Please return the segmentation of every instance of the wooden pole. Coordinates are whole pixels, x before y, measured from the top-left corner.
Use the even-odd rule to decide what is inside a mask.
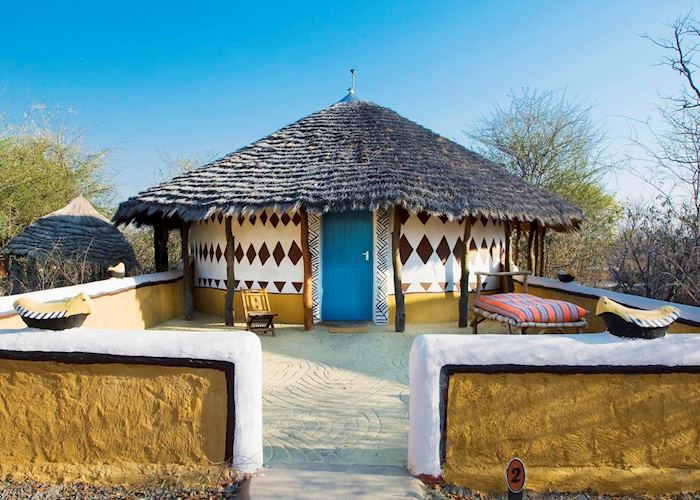
[[[460,256],[461,262],[460,294],[459,305],[459,321],[458,326],[465,329],[468,325],[468,313],[469,307],[468,303],[469,283],[469,248],[471,237],[471,228],[472,222],[470,216],[465,216],[463,239],[463,251]]]
[[[234,306],[235,284],[234,261],[235,263],[234,250],[235,242],[232,230],[232,217],[225,217],[225,227],[226,241],[225,256],[227,268],[227,286],[225,308],[224,314],[225,320],[225,324],[228,326],[234,326]]]
[[[304,327],[307,331],[313,329],[313,312],[312,289],[313,285],[312,278],[311,260],[309,244],[308,213],[304,207],[300,207],[301,225],[301,241],[303,264],[303,298],[304,320]]]
[[[184,296],[185,320],[191,321],[193,317],[193,283],[192,268],[190,263],[189,246],[189,234],[190,224],[186,222],[183,222],[180,228],[181,240],[181,253],[183,265],[183,280]]]
[[[162,272],[167,271],[169,267],[168,258],[168,239],[169,233],[167,223],[164,219],[158,219],[153,226],[154,248],[154,263],[156,272]]]
[[[514,264],[519,266],[520,244],[521,237],[522,233],[521,223],[516,221],[515,226],[515,237],[513,243],[513,260]]]
[[[534,237],[537,230],[536,221],[531,221],[529,226],[527,247],[528,251],[527,258],[527,264],[528,270],[534,274],[535,272],[534,265],[535,261],[534,252]]]
[[[533,246],[534,257],[533,270],[533,275],[538,275],[539,265],[540,259],[539,261],[540,252],[539,254],[540,244],[540,225],[539,223],[535,226],[535,230]]]
[[[539,275],[544,277],[545,273],[545,239],[546,229],[544,226],[540,226],[539,231],[538,239],[539,245],[538,251],[539,255],[538,257],[539,267]]]
[[[400,207],[394,205],[394,211],[392,237],[392,262],[394,278],[395,310],[395,332],[403,332],[405,329],[405,319],[406,315],[404,297],[402,286],[402,264],[400,256],[401,221],[400,212]]]
[[[504,223],[505,241],[505,253],[503,267],[505,272],[510,272],[511,270],[512,251],[511,244],[511,230],[512,230],[510,221],[506,220]],[[511,283],[512,277],[510,276],[503,276],[502,285],[502,290],[505,292],[510,292],[511,290],[510,281]]]

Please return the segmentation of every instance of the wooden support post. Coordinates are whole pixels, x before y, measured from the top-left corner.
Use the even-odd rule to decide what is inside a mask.
[[[463,238],[463,251],[460,256],[461,269],[460,288],[459,311],[459,321],[458,326],[465,329],[468,325],[468,316],[469,306],[468,302],[469,286],[469,248],[471,237],[471,228],[472,222],[470,216],[465,216]]]
[[[154,263],[156,272],[162,272],[167,271],[169,267],[168,256],[168,238],[169,234],[167,222],[163,219],[159,219],[154,222],[153,228],[154,246]]]
[[[234,261],[235,263],[234,250],[235,242],[232,230],[232,223],[233,217],[225,217],[225,228],[226,240],[225,257],[227,269],[227,283],[225,309],[224,311],[225,323],[228,326],[234,326],[234,306],[235,284]]]
[[[517,266],[519,266],[520,244],[522,233],[522,227],[520,222],[515,222],[515,237],[513,243],[513,263]]]
[[[394,206],[393,226],[392,235],[392,262],[394,278],[395,312],[395,332],[403,332],[405,329],[405,319],[406,315],[405,308],[404,295],[402,285],[402,264],[400,254],[401,220],[400,211],[400,207]]]
[[[304,320],[304,327],[307,331],[313,329],[313,310],[312,289],[313,285],[312,278],[311,257],[309,247],[308,213],[304,207],[300,207],[301,225],[301,241],[303,264],[303,298]]]
[[[546,229],[543,225],[539,227],[538,241],[539,245],[538,252],[538,266],[539,264],[538,272],[540,276],[545,276],[545,241]]]
[[[194,283],[190,261],[189,234],[190,224],[186,222],[183,222],[180,228],[181,240],[181,253],[183,265],[183,280],[184,298],[185,320],[191,321],[193,317],[193,287]]]
[[[534,266],[535,261],[534,244],[534,237],[537,230],[537,226],[535,221],[531,221],[529,226],[527,248],[528,252],[527,257],[527,264],[528,270],[534,274],[535,271]]]
[[[503,267],[503,271],[507,272],[511,271],[512,250],[511,245],[511,222],[506,220],[504,223],[505,241],[505,253]],[[511,292],[511,286],[512,276],[503,276],[502,285],[502,290],[505,292]]]

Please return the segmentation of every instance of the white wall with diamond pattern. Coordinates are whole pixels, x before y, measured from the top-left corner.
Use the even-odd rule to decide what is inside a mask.
[[[400,246],[402,264],[402,285],[405,293],[441,293],[447,291],[459,291],[461,270],[460,259],[464,229],[464,222],[429,215],[425,213],[414,214],[402,211],[402,222]],[[470,290],[474,290],[476,286],[476,271],[499,271],[505,258],[505,229],[501,221],[495,221],[485,218],[480,218],[473,222],[471,232],[472,239],[469,252]],[[501,285],[497,279],[488,279],[484,289],[496,289]],[[394,275],[390,255],[387,262],[389,276]],[[389,279],[388,288],[389,295],[394,293],[393,279]],[[393,216],[388,233],[390,239],[393,226]]]
[[[300,217],[298,213],[279,213],[267,210],[249,216],[234,218],[232,226],[235,242],[234,252],[236,289],[240,290],[264,288],[270,293],[301,294],[303,279],[303,267],[300,237]],[[195,261],[195,286],[221,289],[226,290],[225,230],[222,216],[216,216],[192,225],[191,236],[192,251]]]

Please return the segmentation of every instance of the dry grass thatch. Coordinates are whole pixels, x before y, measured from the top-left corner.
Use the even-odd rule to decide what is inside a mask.
[[[306,117],[252,144],[209,164],[142,192],[121,204],[113,220],[118,223],[151,223],[158,218],[191,221],[202,220],[216,212],[232,215],[256,211],[264,208],[293,209],[303,206],[313,212],[371,209],[399,205],[413,211],[458,218],[466,215],[491,217],[502,220],[537,221],[558,229],[576,228],[583,217],[579,209],[549,192],[531,185],[455,142],[446,139],[388,109],[366,101],[342,101]]]
[[[80,195],[63,208],[37,220],[10,241],[3,250],[4,254],[29,258],[41,262],[50,256],[67,260],[77,260],[90,264],[96,264],[100,266],[110,266],[122,261],[128,269],[135,269],[136,259],[132,248],[120,231],[115,227],[86,200]]]

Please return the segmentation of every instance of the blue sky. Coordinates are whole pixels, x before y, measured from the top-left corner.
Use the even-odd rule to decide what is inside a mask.
[[[118,174],[117,185],[122,199],[153,183],[163,165],[162,158],[184,154],[223,155],[342,98],[349,84],[348,68],[358,68],[358,95],[387,107],[458,142],[466,143],[465,131],[497,102],[505,104],[510,90],[528,86],[546,89],[567,88],[569,95],[595,104],[595,118],[606,122],[612,138],[610,153],[621,154],[632,119],[643,120],[652,114],[661,93],[673,92],[682,82],[666,68],[655,66],[662,53],[640,34],[663,35],[667,24],[696,4],[688,1],[484,2],[398,2],[376,1],[364,2],[128,2],[14,2],[4,5],[0,45],[0,112],[13,118],[36,103],[73,111],[69,122],[83,130],[88,148],[112,148],[110,167]],[[625,172],[607,177],[608,188],[623,198],[644,196],[646,187]]]

